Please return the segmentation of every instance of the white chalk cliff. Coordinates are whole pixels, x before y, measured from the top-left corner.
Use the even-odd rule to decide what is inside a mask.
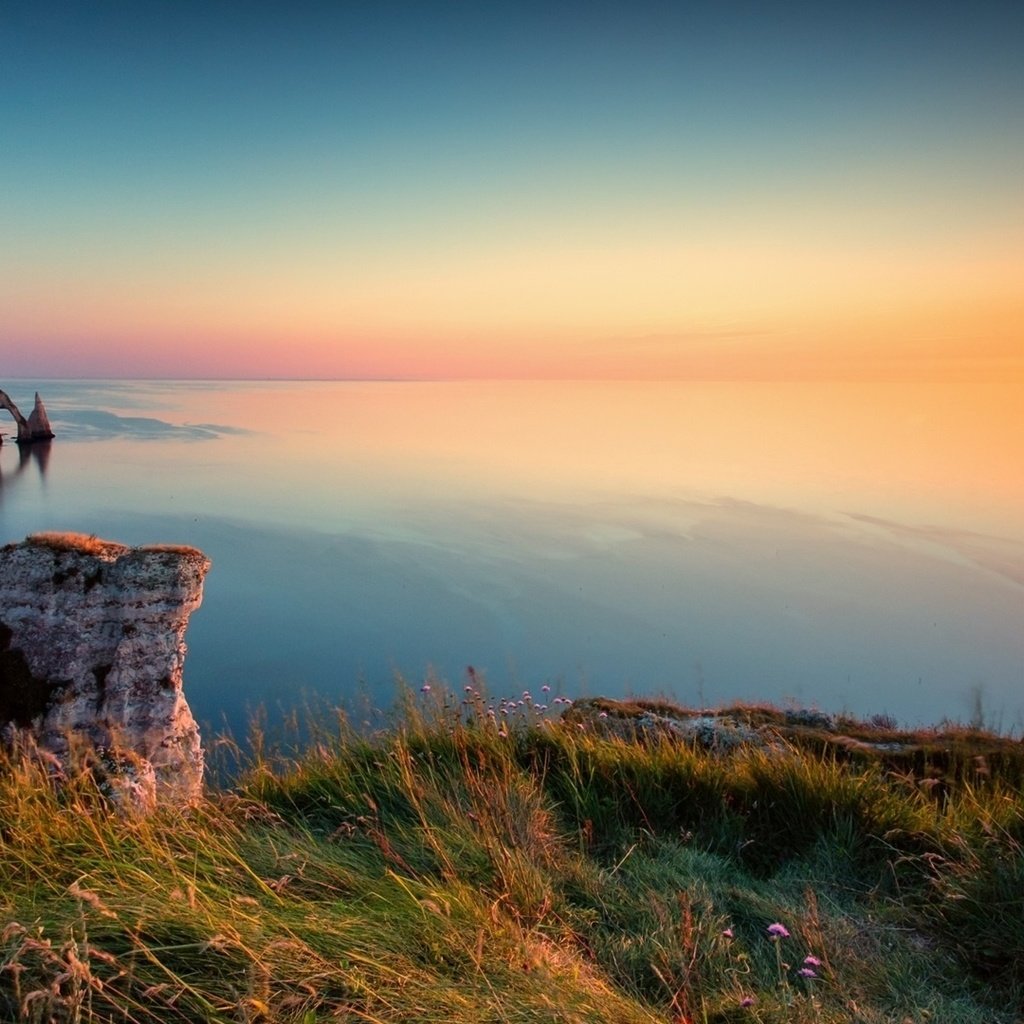
[[[0,723],[9,737],[27,729],[38,746],[68,764],[76,745],[100,750],[117,796],[134,807],[145,809],[157,803],[187,804],[202,791],[203,757],[198,728],[182,691],[182,671],[186,650],[184,636],[189,616],[199,605],[210,560],[197,549],[169,546],[133,548],[77,534],[38,534],[0,549]]]

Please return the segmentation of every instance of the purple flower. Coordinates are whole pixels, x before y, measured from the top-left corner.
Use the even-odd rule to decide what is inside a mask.
[[[428,683],[424,683],[420,688],[422,693],[429,693],[431,690],[431,685]]]
[[[551,687],[546,684],[541,687],[542,692],[546,693],[550,692]]]
[[[607,718],[608,716],[607,712],[603,711],[601,712],[600,712],[598,717],[602,719]]]
[[[740,1000],[739,1007],[746,1008],[752,1006],[755,1002],[755,998],[749,995],[744,997]]]
[[[734,933],[731,927],[727,927],[721,932],[722,936],[728,939],[734,938]]]
[[[822,965],[822,961],[818,958],[812,955],[809,955],[805,957],[803,962],[804,966],[811,968],[820,968]]]
[[[818,976],[814,970],[809,967],[802,967],[797,972],[798,975],[806,979],[816,979]]]
[[[772,940],[791,937],[787,928],[781,923],[776,922],[771,924],[767,928],[767,933]]]

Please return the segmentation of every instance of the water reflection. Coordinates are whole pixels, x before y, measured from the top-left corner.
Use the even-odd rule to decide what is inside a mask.
[[[18,459],[16,467],[13,471],[4,472],[4,463],[0,460],[0,502],[3,501],[4,492],[14,486],[30,464],[34,464],[38,472],[40,481],[45,481],[52,448],[52,441],[41,441],[28,445],[13,445],[18,453]]]
[[[233,426],[204,423],[200,424],[176,424],[155,417],[129,416],[119,415],[105,410],[87,409],[62,409],[54,417],[54,422],[63,429],[63,434],[68,438],[76,441],[89,440],[101,440],[116,436],[125,436],[143,439],[153,439],[211,440],[226,434],[244,434],[249,432]]]

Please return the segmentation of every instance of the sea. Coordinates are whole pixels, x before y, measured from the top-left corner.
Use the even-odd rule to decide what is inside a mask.
[[[77,531],[131,544],[172,543],[198,546],[213,559],[202,603],[188,626],[185,694],[207,733],[244,730],[250,717],[334,706],[386,712],[403,690],[461,691],[470,673],[495,697],[522,694],[666,698],[693,707],[717,707],[738,700],[894,719],[905,726],[959,722],[1024,732],[1024,403],[1019,385],[991,383],[403,382],[9,380],[0,384],[26,414],[39,391],[57,435],[53,443],[18,449],[6,419],[0,457],[0,543],[45,530]]]

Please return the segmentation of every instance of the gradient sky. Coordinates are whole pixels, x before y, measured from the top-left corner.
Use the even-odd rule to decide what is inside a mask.
[[[4,3],[0,8],[0,345],[4,376],[343,377],[583,377],[1024,379],[1024,3],[932,3],[635,3]]]

